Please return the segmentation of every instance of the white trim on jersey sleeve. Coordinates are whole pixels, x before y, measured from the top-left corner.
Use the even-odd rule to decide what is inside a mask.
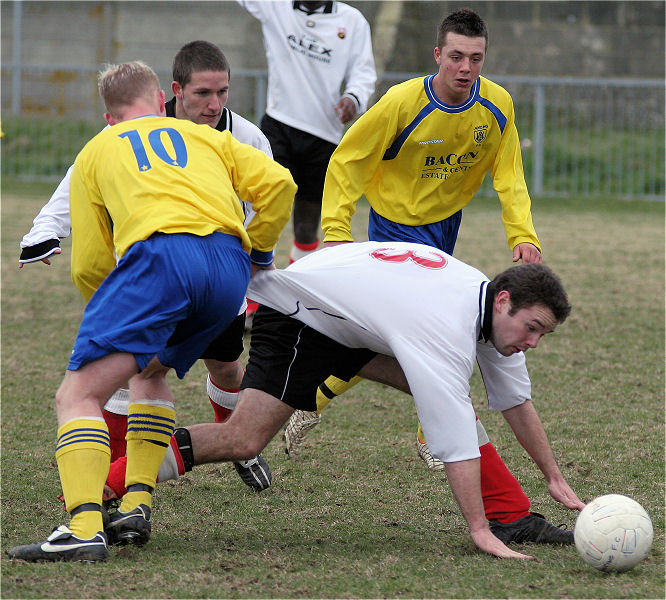
[[[521,352],[508,356],[501,355],[491,343],[479,341],[476,347],[476,357],[483,380],[487,395],[489,408],[496,411],[503,411],[522,404],[531,398],[531,383],[526,365],[525,355]]]

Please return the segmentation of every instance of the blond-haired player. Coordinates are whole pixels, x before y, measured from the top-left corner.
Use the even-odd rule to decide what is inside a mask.
[[[88,302],[64,379],[55,397],[59,428],[56,454],[66,506],[72,517],[69,526],[60,526],[44,541],[10,549],[10,558],[34,561],[81,560],[95,562],[108,558],[107,534],[112,542],[146,543],[151,533],[152,492],[175,425],[174,401],[164,378],[171,367],[182,378],[207,346],[235,318],[243,302],[251,272],[272,266],[272,251],[290,214],[295,185],[288,171],[252,147],[237,142],[228,132],[223,133],[182,120],[163,117],[165,98],[155,73],[140,61],[111,66],[99,76],[99,89],[107,110],[105,117],[110,126],[92,139],[79,154],[73,167],[70,194],[72,229],[72,279]],[[110,460],[108,429],[100,413],[108,397],[126,380],[131,380],[127,440],[127,493],[105,530],[102,520],[102,495]],[[256,214],[246,231],[240,197],[252,198]]]

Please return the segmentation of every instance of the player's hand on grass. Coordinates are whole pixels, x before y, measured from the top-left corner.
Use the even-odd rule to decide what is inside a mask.
[[[522,264],[535,263],[542,263],[542,258],[541,253],[537,247],[530,243],[524,242],[516,245],[513,250],[513,262],[517,262],[522,259]]]
[[[498,538],[491,532],[488,526],[471,532],[472,538],[478,548],[489,554],[504,558],[532,559],[533,556],[520,553],[509,548]]]
[[[567,483],[564,479],[558,478],[548,482],[549,493],[554,499],[570,509],[577,510],[581,510],[585,505]]]
[[[24,260],[19,262],[18,267],[21,270],[25,264],[29,264],[33,262],[41,262],[45,264],[50,266],[51,264],[49,257],[52,256],[61,254],[62,252],[61,248],[55,247],[49,254],[49,255],[37,260]]]

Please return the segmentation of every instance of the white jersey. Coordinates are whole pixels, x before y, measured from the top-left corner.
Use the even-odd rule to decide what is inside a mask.
[[[343,95],[355,101],[358,115],[364,112],[375,85],[376,77],[369,24],[358,10],[341,2],[327,2],[325,6],[310,15],[298,9],[289,1],[258,1],[238,0],[239,4],[261,22],[268,67],[268,93],[266,113],[272,118],[335,144],[340,141],[344,128],[335,109],[341,97],[341,86],[344,82]]]
[[[70,166],[65,176],[52,195],[47,204],[43,207],[35,218],[31,230],[21,239],[20,248],[32,247],[49,240],[67,238],[71,233],[71,221],[69,211],[69,187],[71,176],[72,166]],[[225,107],[217,127],[220,131],[229,130],[238,141],[251,145],[273,158],[271,147],[266,137],[256,125]],[[246,226],[254,213],[248,202],[244,203],[247,217]]]
[[[261,271],[251,281],[247,294],[255,300],[299,320],[340,343],[353,348],[365,348],[397,358],[407,378],[428,445],[435,456],[448,463],[480,457],[474,409],[469,396],[474,364],[478,362],[486,388],[490,409],[504,410],[523,403],[531,397],[531,387],[523,352],[505,358],[488,341],[493,298],[485,298],[489,281],[481,272],[432,247],[406,242],[363,242],[324,248],[297,261],[284,270]]]

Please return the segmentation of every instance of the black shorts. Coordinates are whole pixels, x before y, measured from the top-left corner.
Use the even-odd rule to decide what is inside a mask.
[[[280,122],[265,114],[261,122],[261,129],[268,139],[270,143],[275,161],[288,169],[298,187],[296,197],[300,200],[321,204],[327,167],[331,156],[337,146],[328,141]]]
[[[213,359],[222,362],[232,362],[238,359],[241,355],[244,349],[245,312],[235,318],[227,328],[218,337],[214,339],[200,357],[202,359]]]
[[[332,374],[347,382],[358,373],[360,369],[376,356],[376,352],[366,349],[349,348],[327,337],[299,321],[265,306],[260,306],[254,317],[249,358],[241,389],[251,388],[260,390],[282,401],[293,408],[308,411],[316,410],[316,388]]]

